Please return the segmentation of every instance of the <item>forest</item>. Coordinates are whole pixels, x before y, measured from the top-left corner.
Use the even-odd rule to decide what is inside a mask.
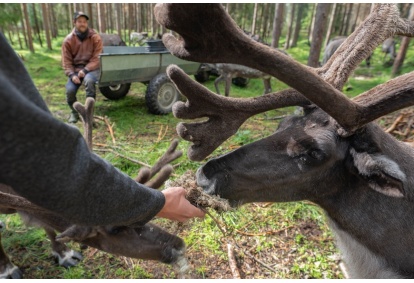
[[[271,203],[265,202],[249,203],[222,214],[212,210],[203,220],[195,219],[183,224],[156,217],[151,222],[184,240],[190,269],[185,278],[202,279],[223,279],[238,278],[247,279],[274,278],[303,279],[307,278],[330,279],[345,278],[340,269],[341,260],[322,208],[310,201]],[[65,100],[65,84],[67,80],[61,67],[61,46],[64,38],[73,28],[73,12],[82,10],[90,17],[89,26],[100,33],[119,34],[127,46],[133,46],[129,36],[134,32],[146,32],[152,37],[171,32],[156,22],[153,12],[155,3],[0,3],[0,30],[22,61],[53,116],[65,124],[68,120],[69,109]],[[178,137],[176,126],[181,120],[171,114],[153,115],[145,104],[146,84],[133,83],[128,95],[118,100],[107,99],[99,92],[94,107],[92,151],[132,178],[144,167],[151,168],[170,146],[172,140],[179,139],[178,149],[184,154],[171,163],[174,170],[169,181],[175,181],[189,172],[194,173],[204,162],[191,161],[186,155],[190,143]],[[223,6],[240,28],[269,45],[283,50],[297,62],[316,68],[323,64],[323,55],[330,40],[336,37],[349,36],[371,13],[372,3],[224,3]],[[50,239],[44,229],[25,225],[18,214],[0,214],[0,221],[5,224],[1,231],[1,243],[12,262],[23,272],[23,278],[104,279],[174,279],[182,276],[171,265],[112,253],[74,241],[66,243],[67,247],[82,254],[83,259],[72,257],[75,262],[69,269],[58,265],[52,251]],[[409,37],[394,36],[396,58],[387,59],[379,44],[374,51],[369,65],[363,60],[341,90],[347,97],[352,98],[387,82],[398,75],[414,71],[414,49]],[[249,118],[234,135],[217,148],[208,158],[215,158],[274,133],[280,121],[296,112],[297,108],[287,107],[282,109],[274,109]],[[404,142],[414,144],[414,106],[377,119],[382,129]],[[256,98],[263,94],[263,80],[255,77],[242,87],[233,83],[230,96],[236,98]],[[414,3],[397,4],[402,18],[414,19]],[[271,81],[273,92],[284,91],[288,85],[272,76]],[[216,93],[213,78],[201,83],[209,90]],[[78,100],[83,103],[86,93],[82,88],[78,93]],[[84,126],[79,122],[73,125],[83,133]]]
[[[0,16],[0,31],[7,36],[12,45],[16,43],[21,49],[25,48],[35,53],[33,42],[52,50],[52,40],[56,38],[63,33],[68,34],[73,27],[72,18],[74,11],[85,11],[90,17],[89,25],[101,33],[118,34],[126,43],[130,42],[130,32],[147,32],[152,36],[168,32],[156,22],[152,12],[155,4],[151,3],[88,3],[84,4],[76,3],[31,3],[11,4],[1,3],[0,7],[3,12]],[[348,36],[369,14],[373,3],[336,3],[332,4],[324,3],[320,4],[314,3],[224,3],[226,10],[243,30],[259,36],[263,40],[272,46],[287,49],[296,46],[300,33],[305,31],[311,48],[307,65],[317,66],[321,51],[334,36]],[[408,18],[411,4],[404,3],[399,6],[402,18]],[[393,73],[398,72],[404,58],[400,58],[394,62]],[[279,41],[283,37],[283,42]]]

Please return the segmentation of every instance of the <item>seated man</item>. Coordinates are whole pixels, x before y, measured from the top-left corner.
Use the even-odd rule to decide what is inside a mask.
[[[74,25],[74,29],[72,31],[65,39],[62,45],[62,64],[64,69],[65,75],[69,77],[66,87],[66,92],[67,102],[72,111],[69,120],[70,123],[75,123],[79,120],[79,116],[77,112],[73,107],[73,103],[77,101],[76,94],[82,82],[84,83],[87,97],[96,98],[96,91],[95,84],[99,77],[99,54],[102,53],[103,47],[101,38],[96,31],[88,27],[88,23],[89,17],[84,13],[79,11],[74,13],[73,21]]]

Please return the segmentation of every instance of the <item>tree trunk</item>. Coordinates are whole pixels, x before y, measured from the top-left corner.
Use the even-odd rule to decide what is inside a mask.
[[[275,4],[275,13],[273,27],[273,31],[271,47],[278,48],[283,25],[284,4],[282,3],[279,3]]]
[[[410,37],[403,36],[401,41],[400,48],[394,61],[391,74],[394,77],[398,75],[403,64],[408,48],[410,41]],[[409,14],[409,20],[412,21],[414,20],[414,4],[411,4],[411,6]]]
[[[32,32],[27,9],[27,4],[23,3],[22,4],[22,10],[24,18],[24,27],[26,31],[27,35],[27,41],[29,49],[32,53],[35,53],[33,42]]]
[[[346,4],[343,4],[343,12],[341,24],[340,30],[339,34],[341,35],[345,35],[345,27],[346,19],[348,8],[348,4],[344,3]]]
[[[290,16],[289,25],[288,33],[286,39],[285,45],[285,49],[289,49],[290,47],[290,40],[292,33],[293,26],[294,24],[296,4],[292,3],[291,6],[291,12]]]
[[[127,8],[129,4],[122,4],[122,9],[124,13],[123,20],[124,34],[124,40],[125,42],[129,42],[129,38],[130,34],[127,30],[128,29],[127,18]]]
[[[126,5],[128,5],[128,18],[129,16],[128,23],[128,37],[130,41],[130,38],[133,27],[132,15],[133,11],[133,4],[130,3]],[[131,42],[130,43],[131,45]]]
[[[269,19],[270,7],[270,3],[265,3],[264,6],[264,12],[262,26],[262,36],[261,34],[262,39],[265,39],[267,37],[268,29]]]
[[[47,48],[48,50],[52,50],[51,38],[50,33],[49,17],[48,13],[47,4],[43,3],[41,3],[42,13],[43,19],[43,23],[44,31],[46,36]]]
[[[290,47],[296,47],[300,32],[301,28],[301,24],[303,13],[304,10],[307,4],[299,3],[298,6],[298,11],[296,16],[296,20],[295,27],[290,45]]]
[[[252,22],[252,26],[251,31],[253,35],[255,34],[256,26],[257,17],[258,3],[255,3],[254,5],[254,9]]]
[[[42,39],[41,38],[40,29],[37,17],[36,7],[34,3],[32,4],[33,16],[33,17],[35,25],[35,30],[37,34],[38,40],[40,44],[41,47],[43,47]]]
[[[88,26],[93,29],[94,29],[94,23],[93,18],[94,20],[93,12],[92,3],[88,3],[87,6],[87,13],[89,17],[89,21]]]
[[[106,26],[105,9],[105,4],[101,3],[99,3],[98,6],[98,20],[99,32],[102,33],[106,33]]]
[[[318,3],[317,6],[315,20],[314,30],[312,35],[313,41],[312,39],[310,53],[308,60],[308,65],[312,67],[319,67],[319,59],[322,45],[323,37],[327,20],[327,18],[331,4],[322,3]]]
[[[311,44],[312,40],[312,36],[314,28],[315,22],[315,12],[317,4],[313,4],[313,7],[311,15],[311,20],[312,18],[310,25],[309,24],[308,35],[308,41],[309,45]]]
[[[346,21],[344,34],[346,35],[350,34],[348,32],[350,28],[349,26],[350,24],[351,16],[352,18],[353,3],[349,3],[349,7],[348,12],[346,17]]]
[[[121,18],[121,12],[122,4],[118,3],[115,3],[116,17],[116,25],[117,33],[122,39],[122,35]]]
[[[8,32],[7,31],[9,39],[11,45],[14,45],[14,43],[12,35],[10,28],[11,27],[7,28]],[[4,33],[3,30],[2,32]]]
[[[68,19],[67,23],[68,23],[67,27],[68,29],[67,33],[70,33],[71,29],[72,31],[73,23],[71,6],[70,2],[66,7],[67,7],[67,11]]]
[[[15,28],[18,38],[18,42],[19,42],[20,49],[23,49],[22,41],[21,40],[19,28],[17,24],[16,24],[14,28]]]
[[[51,4],[53,3],[49,4],[48,3],[49,10],[48,8],[49,14],[49,21],[51,24],[52,39],[53,38],[57,38],[57,37],[59,34],[59,25],[56,17],[55,8],[55,4]]]
[[[351,32],[353,32],[357,26],[358,19],[360,11],[361,5],[362,4],[356,4],[357,6],[357,10],[354,23],[353,24],[351,28]]]
[[[329,22],[328,29],[326,35],[324,46],[326,47],[330,39],[333,29],[333,25],[335,17],[336,7],[337,9],[337,3],[334,3],[332,8]]]

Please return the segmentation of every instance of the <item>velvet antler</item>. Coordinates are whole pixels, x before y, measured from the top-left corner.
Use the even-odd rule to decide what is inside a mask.
[[[90,150],[92,151],[92,135],[93,123],[94,107],[95,101],[92,97],[87,97],[85,102],[85,106],[78,102],[75,102],[73,105],[74,109],[78,111],[81,116],[84,128],[84,137],[87,143]]]
[[[386,101],[392,101],[399,92],[392,89],[386,89],[386,95],[381,96],[379,104],[375,99],[368,104],[361,104],[353,102],[339,91],[350,75],[360,62],[368,56],[378,44],[390,36],[395,34],[414,35],[413,23],[399,18],[398,8],[392,4],[386,4],[376,5],[370,15],[346,41],[328,62],[326,67],[316,70],[300,64],[276,50],[259,44],[248,37],[239,29],[220,4],[157,4],[155,8],[155,15],[160,24],[179,33],[182,37],[178,40],[170,34],[164,35],[163,41],[172,54],[183,59],[201,62],[215,63],[219,62],[240,64],[260,70],[281,80],[297,90],[285,91],[273,94],[268,97],[259,97],[249,105],[255,109],[266,109],[261,104],[268,104],[269,97],[276,100],[282,95],[289,93],[299,95],[298,91],[308,99],[333,117],[343,128],[340,132],[345,135],[350,134],[358,128],[380,116],[395,110],[397,104],[380,109],[382,111],[372,111],[376,115],[370,115],[371,108],[378,110],[378,105],[386,106]],[[187,87],[188,91],[184,91],[183,78],[177,80],[186,74],[173,76],[172,74],[181,74],[170,67],[168,73],[181,92],[188,97],[190,102],[185,104],[181,103],[174,106],[174,115],[179,118],[191,119],[205,117],[209,117],[209,123],[179,124],[178,129],[179,134],[185,139],[195,141],[189,153],[189,159],[200,160],[217,147],[224,140],[235,132],[234,128],[228,129],[224,123],[231,124],[240,124],[247,118],[242,115],[234,122],[228,121],[232,116],[228,115],[225,122],[212,114],[207,114],[190,107],[195,104],[195,100],[201,100],[200,92],[193,86]],[[228,132],[217,136],[203,133],[225,128]],[[403,105],[414,104],[413,98],[407,98]],[[224,112],[233,109],[221,107],[220,111]],[[218,98],[209,96],[214,101]],[[409,89],[403,93],[410,94]],[[376,93],[375,89],[369,93]],[[301,103],[306,99],[299,99]],[[242,111],[239,107],[237,111]]]
[[[179,143],[179,139],[174,139],[167,150],[159,159],[150,169],[146,167],[141,168],[135,180],[140,183],[144,184],[149,187],[157,189],[167,180],[173,171],[173,167],[169,163],[173,161],[182,156],[182,151],[178,151],[176,150]]]

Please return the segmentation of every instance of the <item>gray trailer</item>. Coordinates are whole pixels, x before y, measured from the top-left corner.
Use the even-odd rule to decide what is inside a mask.
[[[100,56],[100,62],[101,74],[98,82],[98,86],[102,94],[108,99],[115,100],[125,97],[129,91],[132,82],[140,82],[146,84],[147,88],[145,96],[146,103],[150,112],[154,114],[166,114],[171,112],[172,106],[175,102],[181,99],[181,95],[169,79],[165,72],[168,65],[173,64],[177,65],[189,75],[197,74],[200,68],[200,63],[182,60],[172,55],[164,46],[160,40],[147,41],[148,46],[137,47],[117,46],[105,46],[103,52]]]

